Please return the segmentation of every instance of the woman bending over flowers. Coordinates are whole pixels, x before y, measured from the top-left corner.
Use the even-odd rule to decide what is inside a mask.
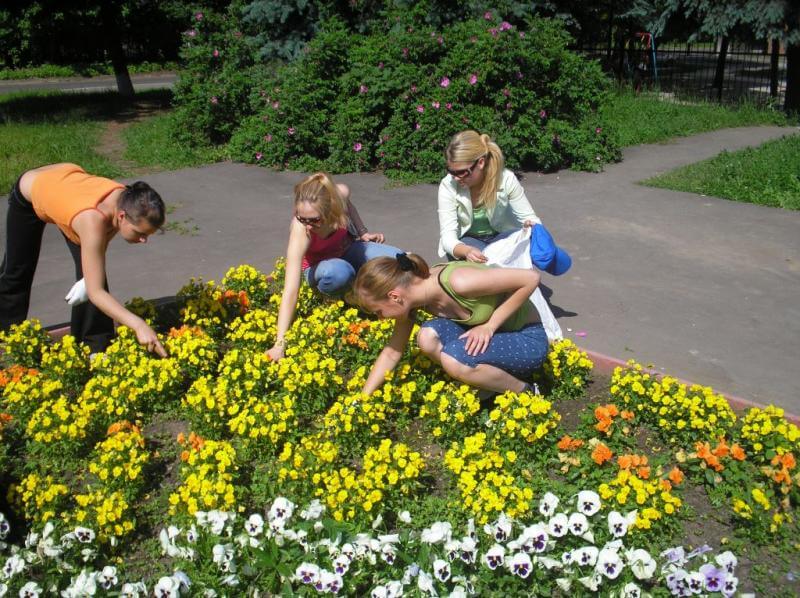
[[[481,264],[459,261],[429,267],[418,255],[398,253],[395,258],[383,257],[371,261],[360,270],[354,283],[353,293],[360,306],[381,318],[391,318],[396,320],[393,335],[378,357],[362,390],[369,395],[383,384],[386,373],[396,367],[406,347],[414,325],[414,309],[423,308],[438,317],[423,324],[417,336],[420,350],[444,369],[452,377],[467,384],[496,392],[531,390],[526,380],[543,364],[548,352],[548,340],[536,310],[528,299],[539,284],[539,273],[531,269],[494,268]]]
[[[504,167],[504,157],[500,148],[488,135],[466,130],[455,135],[446,147],[447,174],[440,182],[438,194],[438,208],[440,236],[438,253],[440,257],[448,257],[481,263],[488,261],[483,251],[488,244],[516,230],[542,222],[534,211],[515,175]]]
[[[346,185],[334,182],[328,174],[319,172],[311,175],[296,185],[295,190],[294,217],[291,222],[286,258],[286,273],[277,323],[276,342],[267,353],[274,361],[284,358],[285,334],[294,318],[302,276],[311,287],[328,295],[336,294],[347,289],[358,271],[367,261],[377,257],[397,254],[401,250],[384,244],[384,234],[368,232],[350,199],[350,190]]]

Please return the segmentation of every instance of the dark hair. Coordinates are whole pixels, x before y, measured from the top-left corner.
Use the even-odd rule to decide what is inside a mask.
[[[137,181],[130,185],[126,185],[119,197],[118,208],[126,212],[133,222],[142,218],[146,219],[153,227],[158,228],[164,224],[165,218],[165,205],[159,194],[147,183],[142,181]]]

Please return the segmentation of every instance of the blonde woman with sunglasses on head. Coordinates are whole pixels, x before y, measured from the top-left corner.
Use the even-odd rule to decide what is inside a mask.
[[[438,210],[440,229],[440,236],[438,252],[440,257],[482,263],[488,261],[482,250],[490,243],[518,229],[540,223],[517,178],[511,171],[504,168],[504,159],[501,149],[488,135],[467,129],[455,135],[446,147],[447,174],[440,183],[438,194]]]
[[[285,353],[285,335],[294,317],[302,278],[314,289],[328,295],[338,295],[349,288],[359,268],[371,259],[382,256],[393,256],[402,250],[384,244],[384,235],[380,233],[370,233],[364,225],[355,207],[350,200],[350,190],[346,185],[334,182],[330,175],[319,172],[311,175],[295,186],[294,214],[290,226],[289,239],[286,256],[286,271],[283,291],[278,316],[275,345],[266,353],[275,361],[282,359]]]

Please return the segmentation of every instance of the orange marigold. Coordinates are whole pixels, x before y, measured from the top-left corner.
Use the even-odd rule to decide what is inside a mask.
[[[613,456],[612,452],[604,443],[599,443],[592,452],[591,456],[593,460],[596,464],[600,465],[610,460]]]
[[[685,476],[681,470],[677,467],[673,467],[673,469],[669,472],[668,477],[671,482],[675,485],[680,485],[683,481]]]

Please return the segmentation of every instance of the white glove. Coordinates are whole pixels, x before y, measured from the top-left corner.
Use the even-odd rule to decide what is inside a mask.
[[[73,285],[68,293],[65,297],[65,301],[67,301],[70,306],[75,306],[88,301],[88,293],[86,289],[85,279],[83,277]]]

